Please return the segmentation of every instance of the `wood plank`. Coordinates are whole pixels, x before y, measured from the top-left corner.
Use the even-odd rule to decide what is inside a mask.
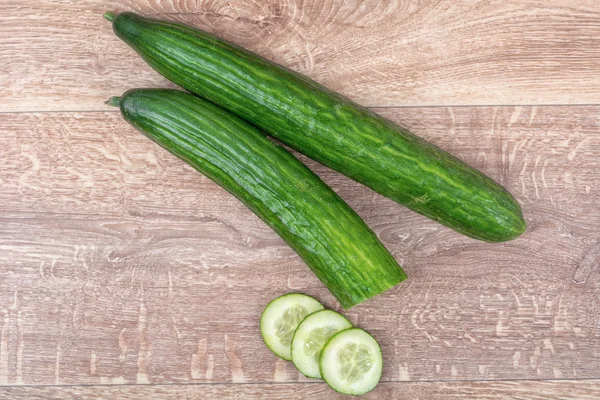
[[[15,5],[5,5],[0,23],[0,35],[3,44],[0,50],[0,83],[3,99],[1,111],[104,110],[103,102],[109,97],[135,86],[166,86],[166,81],[153,72],[129,49],[113,35],[108,23],[100,17],[106,9],[132,10],[192,24],[234,41],[271,59],[303,73],[367,106],[546,104],[597,104],[600,93],[600,34],[597,27],[600,23],[600,3],[594,0],[520,0],[481,2],[458,2],[450,0],[403,1],[275,0],[260,2],[237,0],[222,2],[188,0],[174,1],[141,0],[111,1],[89,0],[74,2],[54,0],[24,0]]]
[[[328,400],[348,398],[345,396],[334,392],[321,383],[302,384],[263,384],[193,385],[163,385],[76,386],[60,387],[13,387],[0,389],[0,399],[14,400],[25,399],[31,400],[40,399],[81,400],[92,399],[96,400],[158,398],[166,400],[177,399],[250,399],[273,400],[278,399],[301,400],[312,398]],[[517,398],[521,400],[543,400],[552,399],[573,400],[597,400],[600,395],[600,381],[591,380],[569,381],[558,381],[457,382],[382,383],[373,391],[361,397],[361,399],[436,400],[468,399],[473,400],[504,400],[508,398]]]
[[[267,227],[235,199],[127,126],[116,112],[79,113],[0,114],[0,300],[0,384],[57,384],[230,382],[291,382],[303,380],[290,364],[277,360],[265,347],[258,332],[258,318],[267,301],[291,290],[309,293],[335,309],[337,304],[296,255]],[[378,111],[455,154],[505,184],[521,201],[530,229],[518,240],[501,244],[479,243],[438,225],[313,162],[307,163],[358,211],[407,270],[410,280],[381,296],[346,312],[352,321],[374,333],[385,351],[385,381],[427,380],[597,378],[600,367],[599,207],[600,106],[574,107],[477,107],[382,109]]]
[[[307,382],[291,363],[278,359],[264,346],[259,329],[259,318],[264,306],[276,296],[289,292],[276,272],[274,283],[256,284],[261,278],[250,278],[251,272],[233,266],[224,284],[220,270],[213,273],[219,283],[208,282],[183,285],[174,270],[170,270],[173,284],[164,288],[154,287],[143,278],[127,287],[86,282],[58,283],[51,278],[33,288],[2,285],[2,353],[0,375],[2,385],[63,385],[94,384]],[[384,356],[384,381],[523,379],[544,379],[550,377],[590,379],[597,377],[599,353],[594,328],[587,325],[594,312],[585,310],[585,301],[596,301],[593,290],[553,288],[546,280],[533,286],[530,298],[514,288],[521,306],[501,296],[510,291],[502,288],[469,289],[474,285],[485,285],[474,279],[466,279],[463,285],[452,284],[445,278],[432,277],[429,281],[411,283],[363,307],[343,313],[357,325],[370,331],[380,342]],[[337,305],[316,282],[299,289],[317,298],[329,307]],[[541,301],[560,302],[559,306],[541,305],[538,313],[531,309]],[[560,306],[570,311],[579,307],[581,315],[561,315]],[[263,271],[253,271],[264,280],[269,280]],[[557,300],[559,290],[564,290],[564,300]],[[506,285],[506,278],[500,276],[498,285]],[[302,274],[292,270],[293,279]],[[436,287],[434,279],[446,287]]]

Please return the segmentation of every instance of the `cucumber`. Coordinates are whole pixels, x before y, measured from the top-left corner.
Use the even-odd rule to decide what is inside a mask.
[[[114,33],[137,51],[150,66],[178,85],[227,109],[303,154],[442,224],[473,238],[495,242],[510,240],[520,235],[527,228],[519,204],[507,190],[482,173],[470,167],[464,162],[371,111],[305,77],[213,35],[184,25],[145,18],[126,11],[118,15],[106,13],[105,18],[112,21]]]
[[[120,98],[114,98],[108,103],[119,106],[125,120],[156,142],[223,187],[239,199],[272,228],[293,248],[344,307],[348,308],[387,290],[407,277],[377,237],[351,208],[315,174],[284,148],[272,142],[268,137],[234,115],[205,100],[176,90],[154,89],[138,89],[127,92]]]
[[[293,337],[291,348],[291,355],[294,364],[301,373],[310,378],[321,378],[319,367],[319,356],[323,346],[335,333],[352,327],[352,325],[343,315],[331,310],[317,311],[307,316],[297,327]]]
[[[322,377],[331,388],[340,393],[352,395],[360,395],[371,391],[378,383],[382,374],[383,363],[381,351],[379,344],[370,334],[359,328],[350,328],[333,335],[323,348],[320,355],[319,364]]]
[[[313,298],[304,294],[291,293],[277,298],[270,302],[266,307],[261,317],[260,324],[260,328],[263,339],[268,348],[279,357],[289,361],[292,360],[291,349],[291,345],[294,334],[299,324],[304,320],[307,315],[324,309],[323,305]]]

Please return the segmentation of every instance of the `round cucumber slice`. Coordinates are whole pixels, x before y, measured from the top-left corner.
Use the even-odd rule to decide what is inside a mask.
[[[313,298],[302,294],[292,293],[276,298],[268,304],[263,312],[260,323],[260,328],[265,344],[278,356],[286,360],[291,360],[291,344],[294,333],[299,323],[309,314],[324,309],[323,305]]]
[[[343,315],[331,310],[321,310],[308,315],[298,326],[294,334],[291,347],[291,354],[294,364],[300,372],[306,376],[312,378],[321,378],[321,374],[319,368],[319,356],[322,348],[329,338],[338,332],[352,327],[352,325]]]
[[[370,391],[376,386],[381,378],[383,363],[380,346],[372,336],[360,328],[351,328],[342,331],[332,336],[322,349],[319,360],[320,371],[323,378],[330,387],[340,393],[352,395],[361,395]]]

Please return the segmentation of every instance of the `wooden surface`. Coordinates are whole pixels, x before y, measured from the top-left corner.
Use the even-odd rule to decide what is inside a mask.
[[[66,386],[40,387],[11,387],[0,392],[0,400],[68,400],[72,399],[83,400],[111,400],[150,399],[173,400],[240,399],[257,398],[263,400],[268,400],[345,399],[349,397],[331,392],[325,385],[318,383],[284,384],[215,384],[209,385],[197,384],[175,385]],[[582,380],[577,381],[567,380],[553,381],[463,382],[414,382],[398,384],[390,383],[381,383],[375,391],[359,398],[369,400],[458,400],[469,399],[492,400],[521,399],[542,400],[554,399],[571,400],[597,400],[600,395],[600,388],[596,381]]]
[[[353,322],[373,333],[382,345],[385,365],[383,383],[368,398],[433,399],[452,398],[591,399],[600,397],[600,35],[600,3],[593,1],[330,1],[98,1],[24,0],[3,6],[0,27],[0,345],[0,399],[37,398],[341,398],[323,385],[302,377],[291,364],[276,359],[263,344],[257,327],[261,310],[274,297],[292,291],[308,292],[335,310],[340,307],[297,256],[268,227],[230,195],[128,127],[103,101],[134,86],[170,86],[116,39],[101,15],[105,10],[131,10],[186,22],[210,30],[319,80],[455,154],[504,184],[520,201],[530,229],[520,238],[504,244],[487,244],[460,236],[303,157],[368,223],[406,269],[410,279],[382,296],[345,312]]]
[[[90,110],[104,109],[103,100],[133,86],[165,85],[165,81],[152,71],[111,33],[109,24],[100,17],[107,10],[131,10],[189,23],[213,32],[310,76],[368,106],[562,104],[596,104],[600,95],[600,51],[599,40],[600,6],[596,0],[497,0],[489,1],[417,0],[115,0],[20,0],[16,2],[4,1],[0,23],[0,60],[11,61],[0,63],[0,85],[6,111]]]

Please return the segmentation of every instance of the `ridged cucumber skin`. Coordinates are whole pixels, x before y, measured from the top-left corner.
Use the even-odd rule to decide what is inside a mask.
[[[164,89],[137,89],[125,93],[120,99],[111,101],[118,104],[125,120],[160,145],[233,194],[280,235],[300,256],[346,309],[388,290],[406,278],[405,274],[392,256],[366,224],[341,198],[314,173],[285,149],[268,139],[266,135],[229,112],[207,101],[180,91]]]
[[[436,221],[468,236],[486,241],[499,242],[515,238],[525,231],[526,227],[519,204],[507,190],[482,173],[470,167],[464,162],[367,109],[303,76],[211,34],[185,25],[145,18],[127,11],[117,16],[109,13],[115,33],[141,55],[149,65],[176,84],[229,110],[305,155]]]

